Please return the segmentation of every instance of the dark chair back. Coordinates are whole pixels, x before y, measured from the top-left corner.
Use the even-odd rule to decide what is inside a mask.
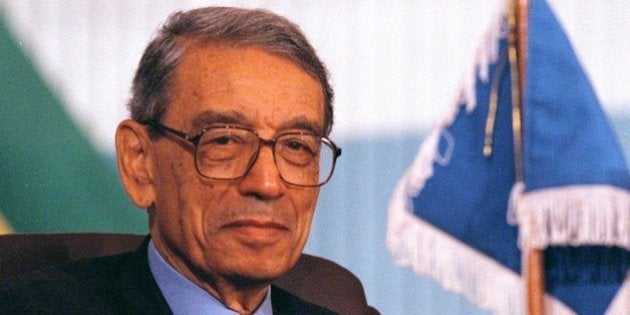
[[[0,236],[0,281],[6,277],[90,257],[111,255],[135,250],[144,239],[144,235],[121,234],[86,233],[65,233],[61,234],[17,234]],[[328,308],[341,314],[361,314],[378,313],[373,309],[368,307],[361,283],[350,271],[331,261],[319,257],[303,254],[294,268],[285,275],[275,281],[276,285],[303,299]]]

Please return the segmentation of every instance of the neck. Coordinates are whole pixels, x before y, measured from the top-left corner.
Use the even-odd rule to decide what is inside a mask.
[[[227,307],[241,314],[252,314],[262,303],[266,296],[269,285],[267,284],[251,286],[237,286],[232,283],[222,283],[219,281],[213,286],[205,285],[207,286],[200,286],[220,301]]]
[[[185,262],[185,259],[176,259],[178,256],[171,252],[166,246],[162,246],[160,239],[154,237],[153,241],[156,249],[168,264],[183,276],[210,294],[228,308],[240,314],[252,314],[261,305],[265,298],[270,285],[270,281],[264,281],[240,278],[236,277],[226,277],[215,274],[207,274],[195,267]]]

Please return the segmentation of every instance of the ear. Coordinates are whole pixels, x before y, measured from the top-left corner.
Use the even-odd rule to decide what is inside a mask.
[[[121,122],[118,127],[116,133],[116,147],[118,168],[122,183],[128,195],[133,203],[140,208],[148,208],[155,204],[154,169],[153,147],[145,126],[128,119]]]

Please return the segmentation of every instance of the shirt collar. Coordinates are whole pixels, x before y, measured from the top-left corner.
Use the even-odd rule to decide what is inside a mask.
[[[156,249],[152,241],[148,245],[148,260],[150,269],[164,297],[172,311],[174,315],[185,314],[207,314],[234,315],[238,313],[226,307],[213,296],[183,276],[167,263]],[[271,291],[268,287],[264,301],[252,315],[272,315]]]

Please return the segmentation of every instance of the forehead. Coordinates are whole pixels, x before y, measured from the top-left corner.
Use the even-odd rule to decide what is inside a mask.
[[[177,67],[170,91],[170,102],[164,118],[187,128],[197,128],[208,117],[227,117],[233,121],[228,122],[243,124],[255,128],[268,128],[277,129],[296,127],[288,125],[296,121],[307,122],[315,126],[318,132],[323,132],[324,110],[324,96],[320,83],[295,63],[287,59],[254,47],[200,46],[190,46]]]

